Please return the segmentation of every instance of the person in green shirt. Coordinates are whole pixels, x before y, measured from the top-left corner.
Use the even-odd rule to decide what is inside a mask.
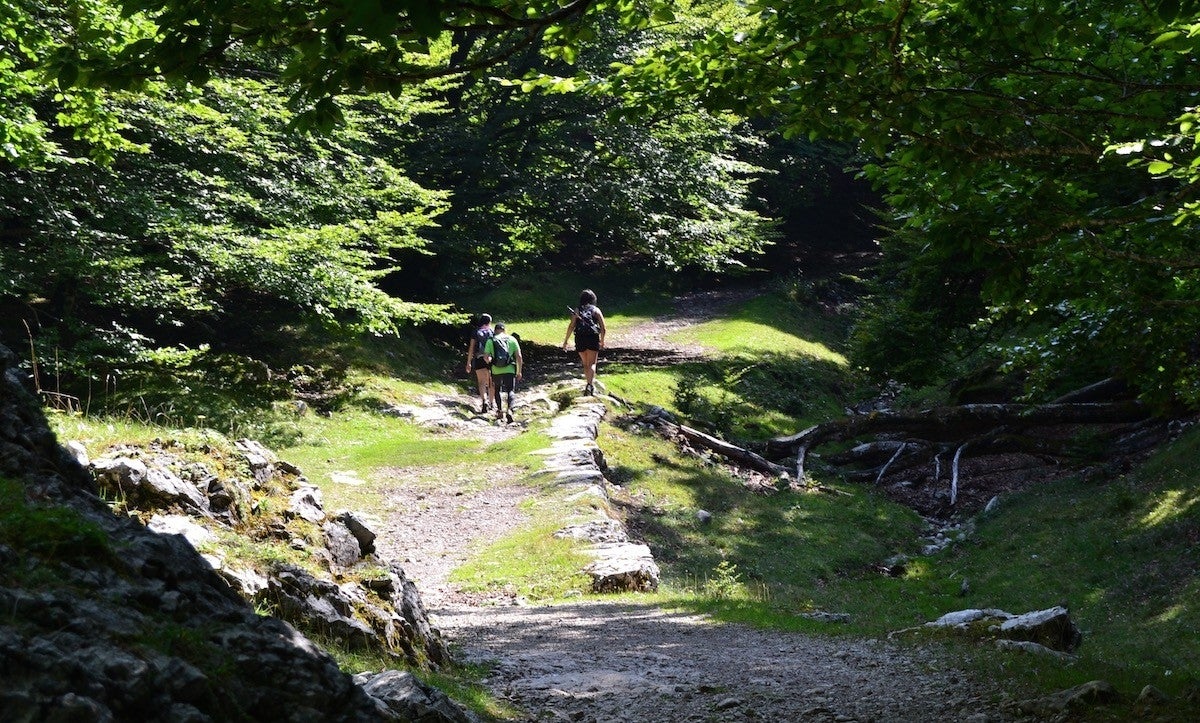
[[[523,377],[523,359],[519,342],[516,338],[506,333],[506,325],[502,322],[494,325],[495,335],[486,341],[484,348],[484,354],[491,369],[497,419],[511,423],[513,419],[512,412],[515,383]],[[506,398],[507,406],[502,403]]]

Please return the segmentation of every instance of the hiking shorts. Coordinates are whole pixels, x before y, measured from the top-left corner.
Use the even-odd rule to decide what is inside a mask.
[[[577,352],[588,351],[600,351],[600,341],[598,336],[593,336],[575,335],[575,349]]]
[[[481,355],[474,356],[472,363],[472,370],[476,371],[489,368],[488,364],[485,360],[485,356]]]

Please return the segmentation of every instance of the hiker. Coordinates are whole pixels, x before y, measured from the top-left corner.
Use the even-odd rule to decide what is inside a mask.
[[[481,403],[480,414],[486,414],[489,409],[489,401],[492,395],[492,378],[490,368],[484,354],[485,343],[493,337],[493,331],[491,325],[492,317],[485,313],[480,316],[480,323],[472,333],[469,345],[466,366],[467,374],[474,372]]]
[[[569,339],[574,331],[575,348],[579,355],[583,368],[585,379],[584,395],[594,394],[594,385],[599,351],[603,348],[606,330],[603,314],[595,304],[596,296],[593,291],[586,289],[581,292],[578,309],[568,308],[572,314],[566,333],[562,347],[566,352]]]
[[[519,343],[516,338],[505,333],[505,324],[501,322],[495,325],[495,334],[485,343],[484,352],[491,369],[492,385],[494,393],[497,419],[511,423],[513,419],[512,412],[516,381],[521,379],[523,374],[523,358]],[[502,402],[507,398],[507,410]]]

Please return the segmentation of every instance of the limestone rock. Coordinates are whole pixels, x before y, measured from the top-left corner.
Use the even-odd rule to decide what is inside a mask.
[[[356,537],[347,526],[338,521],[331,521],[322,528],[324,533],[325,543],[334,563],[343,568],[349,568],[356,564],[362,557],[362,552]]]
[[[322,496],[319,488],[310,484],[303,484],[293,492],[289,500],[288,513],[293,516],[318,524],[326,520],[326,513],[323,506]]]
[[[964,627],[972,623],[987,620],[1009,620],[1015,616],[1002,610],[994,609],[966,609],[945,614],[936,620],[926,623],[926,627]]]
[[[353,535],[357,542],[363,555],[375,553],[375,542],[377,535],[357,514],[351,511],[343,511],[337,517],[337,521],[344,525]]]
[[[569,525],[555,532],[554,537],[570,539],[591,543],[628,543],[629,539],[625,528],[619,521],[611,519],[604,519]]]
[[[95,459],[90,466],[101,488],[123,498],[130,507],[137,509],[156,509],[165,506],[176,506],[205,513],[209,510],[208,498],[193,485],[183,480],[168,469],[155,465],[148,465],[140,459],[121,457]]]
[[[1060,605],[1048,609],[1026,613],[1007,620],[1001,624],[999,633],[1001,637],[1012,640],[1033,642],[1059,651],[1072,652],[1077,649],[1082,641],[1082,633],[1071,619],[1068,610]]]
[[[76,440],[68,441],[65,446],[67,450],[80,466],[88,467],[90,460],[87,450],[83,443]]]
[[[192,521],[191,517],[180,515],[153,515],[147,525],[149,529],[160,534],[170,534],[181,535],[197,550],[203,545],[214,541],[216,537],[213,533]]]
[[[659,581],[659,570],[647,545],[631,543],[600,543],[585,550],[596,559],[584,569],[592,578],[592,591],[598,593],[621,592],[649,592],[657,590]]]
[[[276,461],[275,455],[261,444],[253,440],[247,439],[242,439],[235,442],[235,446],[243,455],[249,467],[251,475],[257,483],[262,484],[270,480],[275,471],[274,465]]]
[[[1103,680],[1094,680],[1057,693],[1021,703],[1018,707],[1025,713],[1041,717],[1047,717],[1069,711],[1076,712],[1095,706],[1116,702],[1121,697],[1112,684]]]
[[[477,720],[438,690],[424,684],[407,671],[388,670],[377,674],[363,673],[353,678],[367,694],[381,701],[402,720],[423,723],[470,723]]]

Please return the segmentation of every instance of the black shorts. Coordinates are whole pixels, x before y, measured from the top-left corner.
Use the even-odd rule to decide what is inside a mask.
[[[474,357],[472,364],[472,370],[477,371],[481,369],[485,369],[490,368],[488,364],[485,360],[485,356],[481,355],[478,355]]]
[[[586,351],[600,351],[600,342],[599,337],[585,336],[576,335],[575,340],[575,349],[577,352]]]

